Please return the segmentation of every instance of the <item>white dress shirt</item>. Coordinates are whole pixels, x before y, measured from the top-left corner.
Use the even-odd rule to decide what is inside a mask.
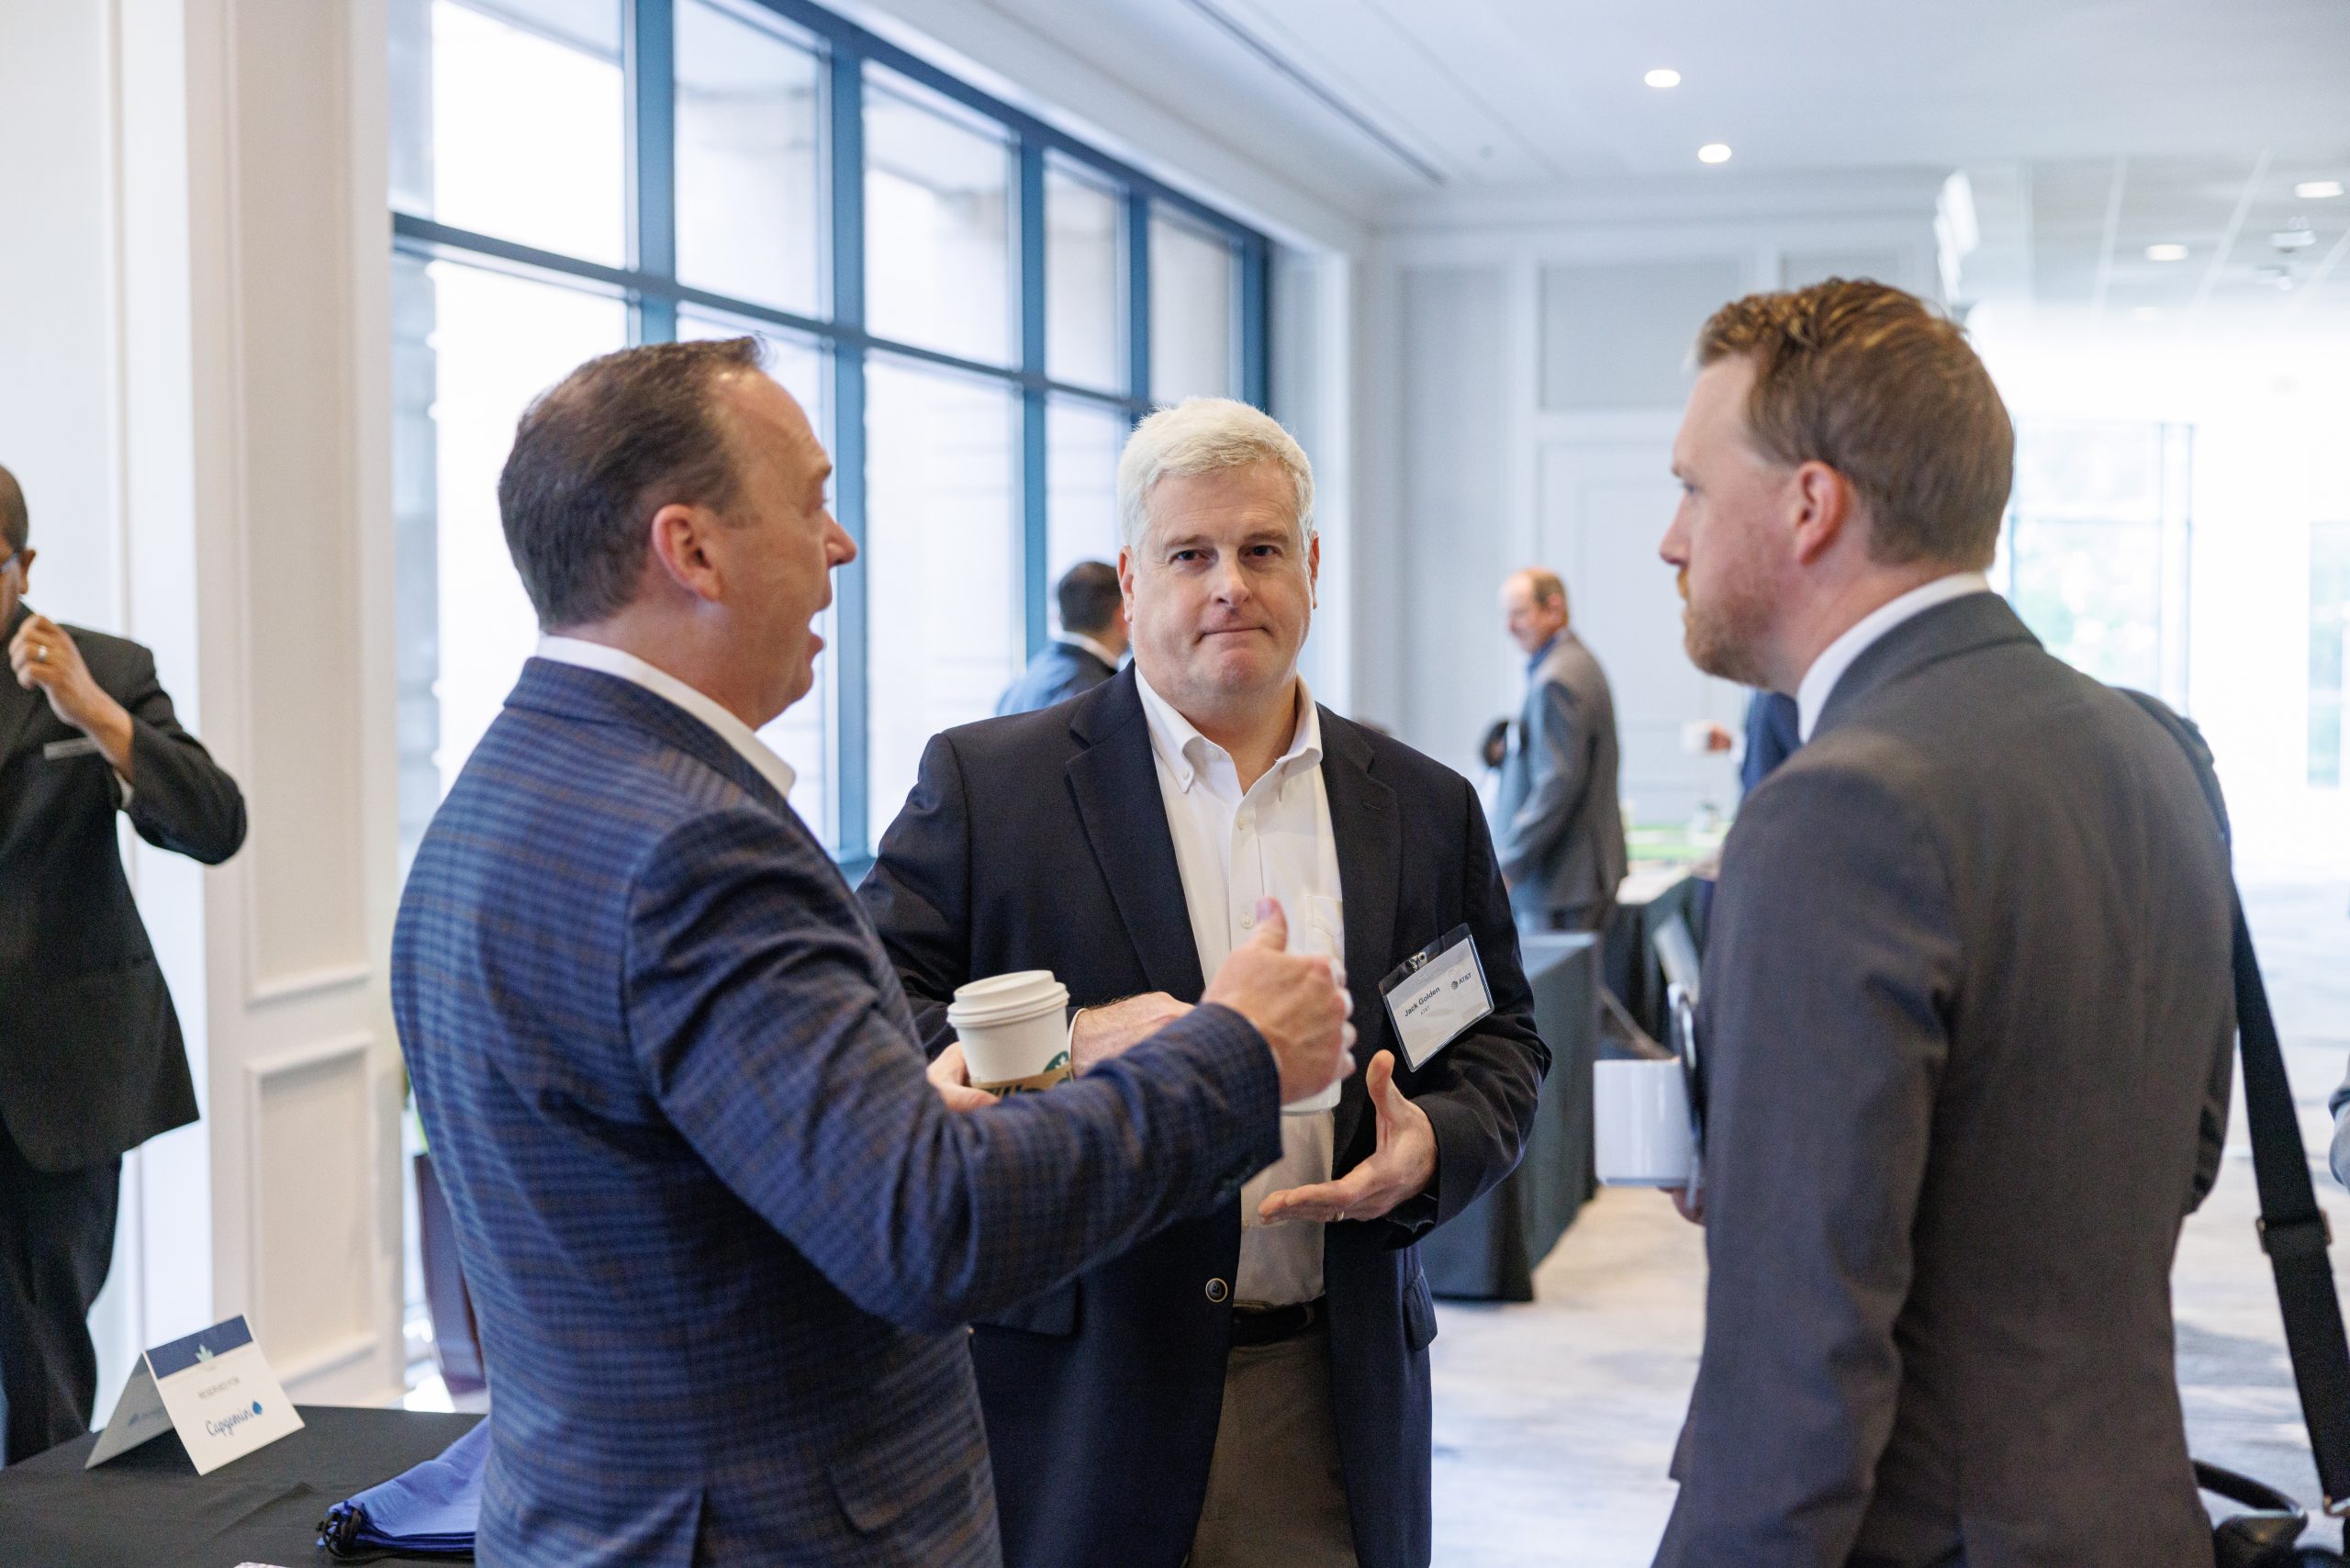
[[[1298,717],[1290,746],[1267,772],[1244,792],[1232,757],[1156,693],[1136,669],[1136,683],[1145,710],[1160,789],[1203,979],[1213,977],[1226,957],[1255,931],[1255,905],[1260,895],[1279,899],[1288,921],[1291,950],[1342,958],[1345,950],[1341,890],[1335,838],[1323,776],[1318,711],[1302,678],[1297,683]],[[1245,1184],[1241,1194],[1243,1230],[1234,1298],[1247,1305],[1284,1305],[1323,1294],[1323,1226],[1297,1220],[1269,1228],[1257,1216],[1261,1201],[1273,1191],[1329,1181],[1333,1163],[1335,1114],[1326,1110],[1282,1116],[1283,1157]]]
[[[1990,591],[1986,577],[1980,572],[1959,572],[1935,579],[1893,599],[1857,622],[1819,655],[1803,677],[1797,690],[1799,736],[1807,743],[1835,687],[1859,656],[1870,646],[1900,625],[1929,610],[1970,594]]]
[[[1121,666],[1123,656],[1104,644],[1086,633],[1064,631],[1056,640],[1089,652],[1115,672]]]
[[[711,697],[672,675],[624,651],[590,642],[556,636],[542,636],[536,649],[536,656],[618,677],[666,700],[713,731],[787,799],[796,779],[792,767],[766,745],[749,726]]]

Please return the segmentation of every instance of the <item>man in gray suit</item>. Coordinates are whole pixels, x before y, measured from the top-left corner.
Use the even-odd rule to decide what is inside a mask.
[[[2010,481],[2013,430],[1997,392],[1958,328],[1897,289],[1838,281],[1726,306],[1699,337],[1700,372],[1673,456],[1685,492],[1661,552],[1681,572],[1690,656],[1707,672],[1796,697],[1804,745],[1747,798],[1728,844],[1702,970],[1706,1121],[1700,1184],[1709,1265],[1706,1344],[1676,1472],[1684,1484],[1657,1559],[1663,1565],[2210,1565],[2212,1540],[2190,1471],[2175,1376],[2169,1275],[2180,1225],[2217,1172],[2232,1030],[2228,867],[2215,821],[2179,745],[2132,701],[2052,658],[1986,582]]]
[[[1567,593],[1560,577],[1545,568],[1528,567],[1510,576],[1501,592],[1507,633],[1529,659],[1527,694],[1500,769],[1494,812],[1495,850],[1520,925],[1548,931],[1596,931],[1606,924],[1626,869],[1627,851],[1617,797],[1618,749],[1610,687],[1598,662],[1570,629]]]

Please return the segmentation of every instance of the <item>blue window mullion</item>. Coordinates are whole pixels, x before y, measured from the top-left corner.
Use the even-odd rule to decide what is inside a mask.
[[[1130,191],[1125,206],[1125,241],[1127,263],[1128,360],[1129,389],[1133,399],[1147,408],[1151,398],[1149,263],[1149,197],[1138,191]]]
[[[1268,244],[1260,238],[1253,236],[1243,242],[1240,251],[1241,284],[1238,322],[1241,398],[1260,409],[1270,409],[1269,297],[1270,294],[1270,259]]]
[[[632,219],[629,252],[632,270],[670,281],[676,277],[675,33],[673,0],[630,0],[625,50],[630,87],[628,199]],[[677,304],[666,295],[645,292],[634,297],[633,310],[638,342],[673,342],[677,334]]]
[[[1024,391],[1022,400],[1022,488],[1024,526],[1021,538],[1024,627],[1026,653],[1032,659],[1046,644],[1048,631],[1046,606],[1048,566],[1048,404],[1046,395],[1032,382]],[[1023,372],[1033,377],[1044,375],[1046,367],[1046,175],[1044,148],[1033,139],[1023,139],[1018,154],[1018,275]]]
[[[861,554],[867,546],[866,353],[860,342],[835,340],[832,355],[835,517],[860,552],[860,559],[835,573],[838,813],[838,853],[845,861],[869,858],[867,573]],[[831,287],[834,319],[840,326],[862,331],[865,308],[862,62],[854,52],[835,47],[831,52],[829,83]]]

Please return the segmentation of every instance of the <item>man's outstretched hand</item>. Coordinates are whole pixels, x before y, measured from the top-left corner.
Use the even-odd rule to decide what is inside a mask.
[[[1366,1089],[1377,1116],[1377,1138],[1373,1155],[1335,1181],[1269,1193],[1259,1206],[1259,1217],[1268,1225],[1294,1221],[1370,1220],[1384,1216],[1401,1204],[1427,1191],[1438,1171],[1438,1149],[1430,1119],[1394,1085],[1394,1054],[1382,1049],[1372,1058],[1366,1073]]]

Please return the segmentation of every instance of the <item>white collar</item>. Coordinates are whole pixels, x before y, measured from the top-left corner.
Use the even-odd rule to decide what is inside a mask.
[[[536,655],[554,662],[596,670],[628,681],[678,707],[715,733],[787,799],[797,778],[792,767],[763,742],[748,725],[705,693],[653,665],[624,651],[584,640],[543,634],[537,644]]]
[[[1818,655],[1803,677],[1796,691],[1800,738],[1807,743],[1835,687],[1857,658],[1869,647],[1900,625],[1932,608],[1972,594],[1990,591],[1986,577],[1981,572],[1963,571],[1939,577],[1888,601],[1849,628]]]
[[[1060,642],[1081,649],[1091,654],[1114,672],[1121,666],[1121,655],[1087,633],[1065,631],[1058,637]]]
[[[1208,738],[1151,687],[1137,666],[1134,672],[1154,749],[1177,778],[1181,790],[1187,793],[1212,756],[1229,757],[1222,747]],[[1295,678],[1296,700],[1300,711],[1290,746],[1268,772],[1268,777],[1285,777],[1293,770],[1319,766],[1323,756],[1318,710],[1302,676]]]

